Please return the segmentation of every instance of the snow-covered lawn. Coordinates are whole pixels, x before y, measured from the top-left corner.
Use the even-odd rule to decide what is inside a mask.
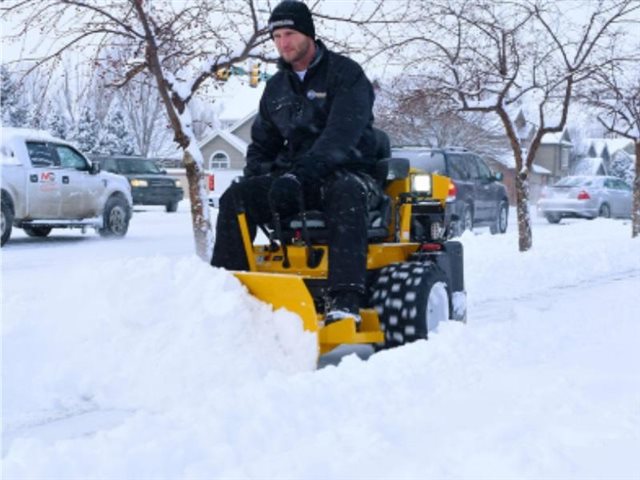
[[[2,479],[414,478],[523,479],[639,479],[640,467],[640,240],[631,240],[628,220],[565,221],[557,226],[535,219],[533,250],[519,254],[513,221],[506,235],[491,236],[485,228],[463,236],[469,323],[445,322],[429,340],[376,354],[365,360],[351,353],[338,364],[315,370],[315,342],[290,312],[276,312],[248,295],[231,275],[195,259],[188,207],[183,201],[177,215],[151,209],[136,212],[126,239],[106,242],[94,234],[57,230],[47,239],[31,239],[17,230],[2,252]]]

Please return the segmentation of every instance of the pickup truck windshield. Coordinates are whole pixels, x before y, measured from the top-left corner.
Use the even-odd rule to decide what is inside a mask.
[[[149,160],[118,160],[119,173],[127,175],[128,174],[159,174],[163,173],[157,165],[153,161]]]

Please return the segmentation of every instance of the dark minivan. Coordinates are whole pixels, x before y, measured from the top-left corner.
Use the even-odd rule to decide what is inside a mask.
[[[489,226],[492,234],[505,233],[507,229],[509,203],[506,188],[502,182],[502,173],[493,173],[482,158],[473,152],[459,147],[432,148],[426,147],[398,147],[393,149],[393,156],[408,158],[412,166],[430,173],[437,173],[448,176],[453,180],[454,187],[450,194],[453,205],[453,215],[457,216],[458,220],[455,225],[454,233],[459,235],[465,230],[470,230],[475,226]]]
[[[107,171],[125,176],[130,182],[134,205],[164,205],[167,212],[175,212],[179,202],[183,199],[184,193],[179,180],[168,175],[166,170],[159,168],[152,159],[142,157],[116,156],[107,157],[97,156],[93,160],[98,160],[102,169]]]

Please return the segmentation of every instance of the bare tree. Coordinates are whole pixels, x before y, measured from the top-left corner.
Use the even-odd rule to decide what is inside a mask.
[[[640,71],[637,66],[640,59],[640,50],[636,52],[639,56],[634,62],[625,62],[600,71],[594,76],[590,85],[585,91],[585,100],[591,105],[595,106],[599,111],[597,118],[606,130],[619,136],[627,138],[634,142],[635,156],[635,170],[633,186],[632,231],[632,237],[640,237]]]
[[[83,0],[43,0],[35,4],[28,0],[14,0],[3,5],[3,16],[19,18],[24,28],[16,34],[21,37],[35,31],[49,38],[56,38],[54,45],[47,53],[38,55],[33,59],[32,70],[51,64],[72,49],[89,49],[94,54],[93,61],[104,68],[106,63],[110,71],[110,81],[120,86],[126,85],[142,73],[147,74],[155,84],[177,144],[183,152],[183,160],[187,174],[196,252],[204,260],[209,260],[212,241],[210,216],[207,208],[202,156],[195,141],[189,109],[189,102],[204,83],[212,78],[217,70],[250,57],[264,58],[266,53],[260,48],[268,39],[258,7],[258,1],[242,0],[223,2],[196,0],[185,2],[130,0],[107,0],[100,2],[87,2]],[[125,61],[116,61],[107,52],[120,47],[130,48],[130,57]]]
[[[131,132],[136,144],[136,151],[143,156],[157,155],[161,146],[167,143],[162,140],[163,136],[170,135],[171,130],[167,124],[164,105],[163,105],[157,92],[157,88],[146,74],[142,73],[117,90],[117,97],[131,128]]]
[[[428,93],[421,76],[403,76],[394,78],[387,82],[380,82],[376,97],[376,125],[388,133],[393,145],[416,145],[433,147],[456,146],[465,147],[487,157],[494,159],[504,156],[509,148],[498,122],[491,122],[482,114],[451,109],[451,103],[448,99]]]
[[[619,37],[617,27],[629,16],[640,9],[640,5],[632,0],[607,0],[581,3],[579,12],[562,12],[565,4],[541,0],[499,0],[493,1],[438,0],[431,2],[419,2],[425,13],[421,21],[416,17],[411,17],[405,28],[388,41],[385,50],[403,58],[407,68],[419,69],[432,85],[424,93],[439,96],[446,95],[460,111],[490,113],[498,115],[515,157],[517,209],[519,234],[519,250],[526,251],[533,245],[528,200],[528,177],[537,151],[545,134],[563,131],[566,124],[570,104],[576,85],[616,60],[610,56]],[[518,105],[535,105],[537,129],[530,144],[523,144],[514,123]],[[586,19],[574,25],[580,18]]]
[[[56,62],[67,52],[73,50],[91,51],[95,65],[106,66],[110,84],[123,87],[144,74],[154,82],[176,143],[183,152],[183,160],[187,174],[196,252],[202,259],[209,260],[212,238],[209,211],[206,207],[206,191],[203,172],[203,159],[195,140],[193,120],[188,105],[205,83],[212,81],[217,71],[248,59],[274,62],[275,56],[263,48],[269,38],[265,25],[272,6],[272,0],[191,0],[187,2],[168,0],[103,0],[99,2],[83,0],[7,0],[1,8],[4,17],[17,18],[23,27],[15,36],[21,38],[30,33],[35,32],[51,41],[51,48],[43,54],[34,55],[31,69],[38,69]],[[377,0],[366,2],[359,1],[345,9],[343,3],[311,2],[312,10],[318,10],[318,22],[357,26],[373,21],[384,2]],[[112,57],[108,52],[124,48],[130,53],[125,60]],[[351,37],[349,52],[367,43]],[[321,14],[323,8],[331,14]],[[326,35],[331,38],[331,29]]]

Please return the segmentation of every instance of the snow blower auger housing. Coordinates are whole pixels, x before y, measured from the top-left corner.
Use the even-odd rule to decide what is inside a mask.
[[[451,217],[446,203],[451,184],[449,177],[426,173],[410,168],[409,161],[403,158],[388,158],[377,163],[378,179],[384,188],[384,195],[371,218],[375,218],[368,231],[367,280],[367,302],[360,311],[362,321],[357,329],[353,319],[349,318],[324,326],[324,314],[327,294],[328,248],[323,239],[324,222],[321,212],[311,211],[287,220],[278,228],[264,228],[270,239],[269,245],[253,245],[244,213],[239,207],[238,218],[250,271],[233,273],[254,296],[272,305],[274,309],[283,308],[299,314],[307,331],[317,332],[320,355],[342,344],[375,344],[379,347],[394,346],[427,337],[440,321],[451,319],[464,321],[466,317],[466,296],[464,286],[462,245],[456,241],[449,241]]]

